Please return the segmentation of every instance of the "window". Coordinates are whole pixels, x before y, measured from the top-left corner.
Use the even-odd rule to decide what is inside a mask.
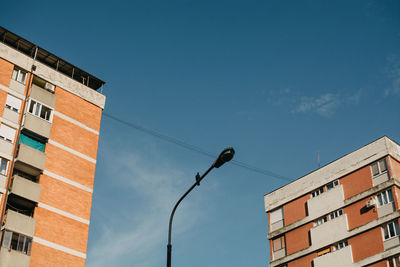
[[[331,220],[332,220],[342,215],[343,215],[343,210],[341,209],[333,212],[329,215]]]
[[[399,225],[397,220],[395,220],[383,226],[384,238],[384,240],[387,240],[394,237],[399,235]]]
[[[12,79],[21,83],[25,84],[27,73],[28,72],[24,71],[23,70],[16,67],[15,67],[12,74]]]
[[[391,267],[400,267],[400,256],[395,256],[389,259],[388,260],[388,266]]]
[[[22,101],[19,99],[9,94],[7,95],[6,104],[6,108],[7,108],[13,111],[18,112],[19,112],[21,105]]]
[[[376,176],[382,173],[387,171],[387,168],[386,161],[383,157],[383,159],[377,161],[371,164],[372,175],[375,176]]]
[[[334,247],[334,251],[339,250],[347,246],[348,246],[348,244],[347,240],[346,240],[339,242],[335,244],[334,243],[333,249]]]
[[[5,159],[0,157],[0,174],[5,176],[7,173],[8,163],[9,161]]]
[[[3,233],[3,247],[17,251],[18,251],[27,255],[30,256],[31,251],[32,239],[32,238],[25,236],[21,234],[5,230]]]
[[[324,191],[323,192],[323,187],[320,188],[316,190],[311,193],[312,197],[315,197],[323,193]]]
[[[30,99],[29,109],[28,112],[36,116],[46,120],[50,122],[52,121],[52,109],[34,100]]]
[[[382,206],[387,204],[393,202],[393,198],[392,191],[393,190],[389,189],[388,190],[378,193],[377,196],[379,206]]]
[[[284,236],[282,236],[272,240],[273,252],[274,250],[274,252],[285,248],[285,240]]]
[[[283,213],[282,208],[279,208],[275,210],[270,212],[270,225],[274,224],[275,223],[283,220]]]
[[[14,142],[14,139],[16,130],[4,124],[1,124],[0,127],[0,138],[9,142],[12,143]]]
[[[334,180],[336,181],[333,181],[329,183],[326,185],[326,189],[327,191],[330,190],[339,185],[339,181],[338,180]]]
[[[328,220],[327,216],[323,216],[325,217],[322,217],[318,219],[315,221],[314,222],[314,226],[317,226],[322,224],[328,221]]]

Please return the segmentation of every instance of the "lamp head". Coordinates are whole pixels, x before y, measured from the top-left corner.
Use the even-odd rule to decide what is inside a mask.
[[[225,163],[230,161],[233,157],[235,152],[233,148],[225,148],[220,154],[216,160],[213,164],[213,167],[219,168],[221,166]]]

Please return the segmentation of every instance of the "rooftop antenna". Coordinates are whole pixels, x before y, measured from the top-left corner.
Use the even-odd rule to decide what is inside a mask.
[[[317,151],[317,156],[318,164],[318,168],[320,168],[320,151]]]

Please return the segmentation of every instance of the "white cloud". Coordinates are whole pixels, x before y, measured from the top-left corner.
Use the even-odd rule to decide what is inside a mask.
[[[106,159],[110,188],[109,197],[115,197],[120,199],[120,206],[100,207],[108,210],[104,219],[97,217],[101,222],[97,221],[96,223],[102,225],[102,232],[89,247],[87,267],[120,266],[139,266],[143,267],[164,264],[166,250],[168,221],[171,210],[178,197],[187,189],[187,177],[184,172],[171,165],[164,157],[158,156],[159,152],[150,153],[153,158],[152,163],[138,155],[131,152],[124,152],[118,151],[118,157],[111,157]],[[174,217],[173,233],[175,238],[187,229],[192,228],[204,210],[195,208],[197,204],[196,198],[192,198],[185,202],[185,217],[182,221],[178,218]],[[130,191],[131,197],[138,201],[130,203],[131,199],[127,196],[121,195],[120,191]],[[115,155],[115,150],[107,155]],[[117,187],[118,191],[113,191],[112,187]]]
[[[397,55],[393,55],[389,57],[388,58],[388,68],[386,72],[386,73],[390,82],[391,82],[391,86],[385,90],[385,96],[395,95],[400,96],[400,63],[399,61],[400,57],[396,56]]]

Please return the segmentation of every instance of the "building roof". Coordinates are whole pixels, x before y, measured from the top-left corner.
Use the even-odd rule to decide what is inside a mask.
[[[92,89],[97,90],[105,84],[105,82],[75,66],[60,58],[44,49],[17,35],[0,26],[0,42],[1,42],[36,60],[65,75],[83,84]]]

